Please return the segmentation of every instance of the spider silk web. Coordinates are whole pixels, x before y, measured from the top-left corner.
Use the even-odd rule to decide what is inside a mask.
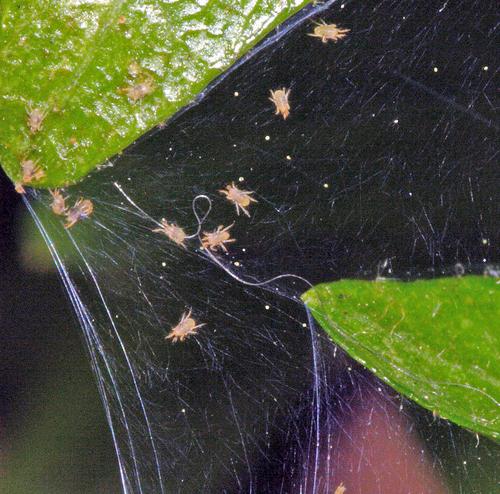
[[[201,97],[198,103],[143,138],[81,183],[67,189],[71,204],[79,195],[94,201],[93,216],[65,231],[61,219],[50,213],[48,193],[32,193],[27,203],[50,248],[79,321],[114,441],[124,493],[195,493],[332,494],[342,482],[347,494],[396,493],[493,493],[498,486],[499,445],[438,418],[394,392],[328,340],[299,300],[310,284],[346,278],[394,277],[409,280],[454,274],[457,263],[466,273],[479,273],[498,262],[498,168],[494,47],[497,43],[494,1],[402,1],[335,2],[308,8],[261,45]],[[234,224],[229,253],[206,254],[195,235],[183,249],[152,230],[162,218],[178,223],[190,236],[201,230]],[[255,193],[250,218],[240,214],[217,190],[232,182]],[[347,38],[335,44],[306,36],[319,18],[352,29]],[[175,344],[163,339],[187,310],[203,325],[195,336]],[[268,90],[290,87],[291,115],[286,121],[274,114]]]

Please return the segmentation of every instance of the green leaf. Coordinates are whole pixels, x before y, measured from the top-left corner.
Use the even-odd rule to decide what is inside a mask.
[[[22,181],[21,163],[27,160],[36,161],[46,176],[31,182],[32,186],[55,187],[75,182],[95,167],[122,150],[147,131],[162,122],[191,101],[216,77],[226,70],[251,47],[267,33],[306,4],[309,0],[290,0],[283,2],[264,0],[207,1],[183,0],[172,1],[162,0],[32,0],[28,2],[16,0],[1,0],[0,5],[0,162],[13,181]],[[27,121],[29,109],[33,112],[32,131]],[[44,117],[41,126],[35,121],[40,116]]]
[[[467,276],[462,278],[446,278],[405,282],[393,280],[373,281],[346,280],[315,286],[303,295],[303,299],[312,311],[314,316],[330,337],[353,357],[398,391],[433,412],[473,431],[498,439],[500,434],[500,287],[496,279],[489,277]]]

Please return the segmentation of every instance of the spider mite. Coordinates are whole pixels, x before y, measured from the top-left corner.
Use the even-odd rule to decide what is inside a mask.
[[[281,114],[285,120],[286,120],[290,113],[289,95],[291,90],[284,87],[282,89],[278,89],[274,91],[270,89],[271,97],[268,99],[273,102],[275,106],[276,112],[275,110],[275,115]]]
[[[135,102],[142,99],[153,92],[156,87],[153,80],[151,78],[147,78],[140,82],[134,85],[129,86],[120,89],[120,93],[126,94],[130,101]]]
[[[227,200],[234,203],[236,210],[238,216],[241,209],[246,216],[250,217],[250,214],[246,208],[249,207],[252,202],[259,202],[250,196],[255,192],[251,191],[242,190],[237,187],[233,181],[231,184],[226,185],[226,189],[219,190],[219,193],[226,196]]]
[[[234,223],[224,228],[223,224],[219,226],[214,231],[210,232],[203,232],[202,244],[202,248],[206,249],[210,249],[211,251],[215,251],[219,249],[223,250],[224,252],[228,252],[225,244],[235,242],[236,240],[231,238],[229,231],[234,225]]]
[[[27,111],[27,124],[29,128],[31,133],[34,134],[42,129],[43,122],[46,116],[47,116],[47,112],[40,109],[36,108],[29,107],[26,111]]]
[[[336,489],[334,494],[344,494],[346,491],[346,487],[345,487],[343,482],[341,482]]]
[[[93,210],[93,204],[89,199],[84,199],[80,197],[76,202],[74,206],[68,210],[65,214],[67,221],[65,225],[66,229],[70,228],[76,223],[82,219],[88,218],[92,214]]]
[[[154,80],[137,62],[134,61],[129,64],[128,69],[129,75],[137,81],[126,87],[118,89],[121,94],[126,94],[130,101],[135,102],[142,99],[153,92],[156,88]]]
[[[190,309],[188,313],[184,313],[181,318],[178,324],[172,328],[169,333],[165,338],[165,340],[171,339],[173,344],[179,341],[183,342],[189,336],[197,334],[197,329],[205,325],[206,324],[199,324],[191,317],[192,309]]]
[[[322,20],[320,23],[315,22],[316,26],[313,33],[309,33],[308,35],[314,37],[321,38],[322,43],[326,43],[330,40],[336,42],[346,37],[350,30],[350,29],[341,28],[335,24],[326,24],[326,22]]]
[[[162,219],[160,228],[153,229],[152,231],[157,233],[161,233],[165,235],[176,244],[181,246],[186,249],[185,242],[187,235],[183,229],[174,223],[170,223],[166,220]]]
[[[65,202],[67,198],[63,196],[59,189],[49,190],[50,194],[51,194],[53,199],[51,204],[51,208],[54,214],[59,215],[65,215],[67,211],[67,206],[66,208]]]
[[[20,194],[25,194],[26,192],[21,182],[15,182],[15,191]]]
[[[45,176],[45,173],[40,167],[36,161],[29,159],[21,161],[22,175],[23,173],[22,180],[23,184],[28,184],[34,181],[38,181]]]

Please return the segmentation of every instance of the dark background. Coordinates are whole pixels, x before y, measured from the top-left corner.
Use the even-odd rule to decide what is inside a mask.
[[[70,492],[85,494],[120,492],[113,449],[96,387],[79,329],[50,256],[12,184],[0,169],[0,493],[64,494]]]

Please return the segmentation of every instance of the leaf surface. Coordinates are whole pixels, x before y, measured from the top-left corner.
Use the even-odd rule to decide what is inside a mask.
[[[0,163],[14,181],[22,181],[22,161],[32,160],[44,171],[44,177],[31,181],[30,186],[62,186],[76,181],[126,147],[147,131],[167,119],[180,109],[194,100],[197,95],[272,29],[307,4],[308,0],[269,1],[265,0],[214,1],[174,0],[32,0],[28,2],[4,0],[0,3],[0,63]]]
[[[446,278],[405,282],[392,280],[376,281],[345,280],[316,286],[304,294],[303,298],[317,320],[330,337],[353,357],[398,391],[440,416],[472,430],[497,439],[500,437],[500,287],[495,279],[490,277],[468,276],[461,278]]]

